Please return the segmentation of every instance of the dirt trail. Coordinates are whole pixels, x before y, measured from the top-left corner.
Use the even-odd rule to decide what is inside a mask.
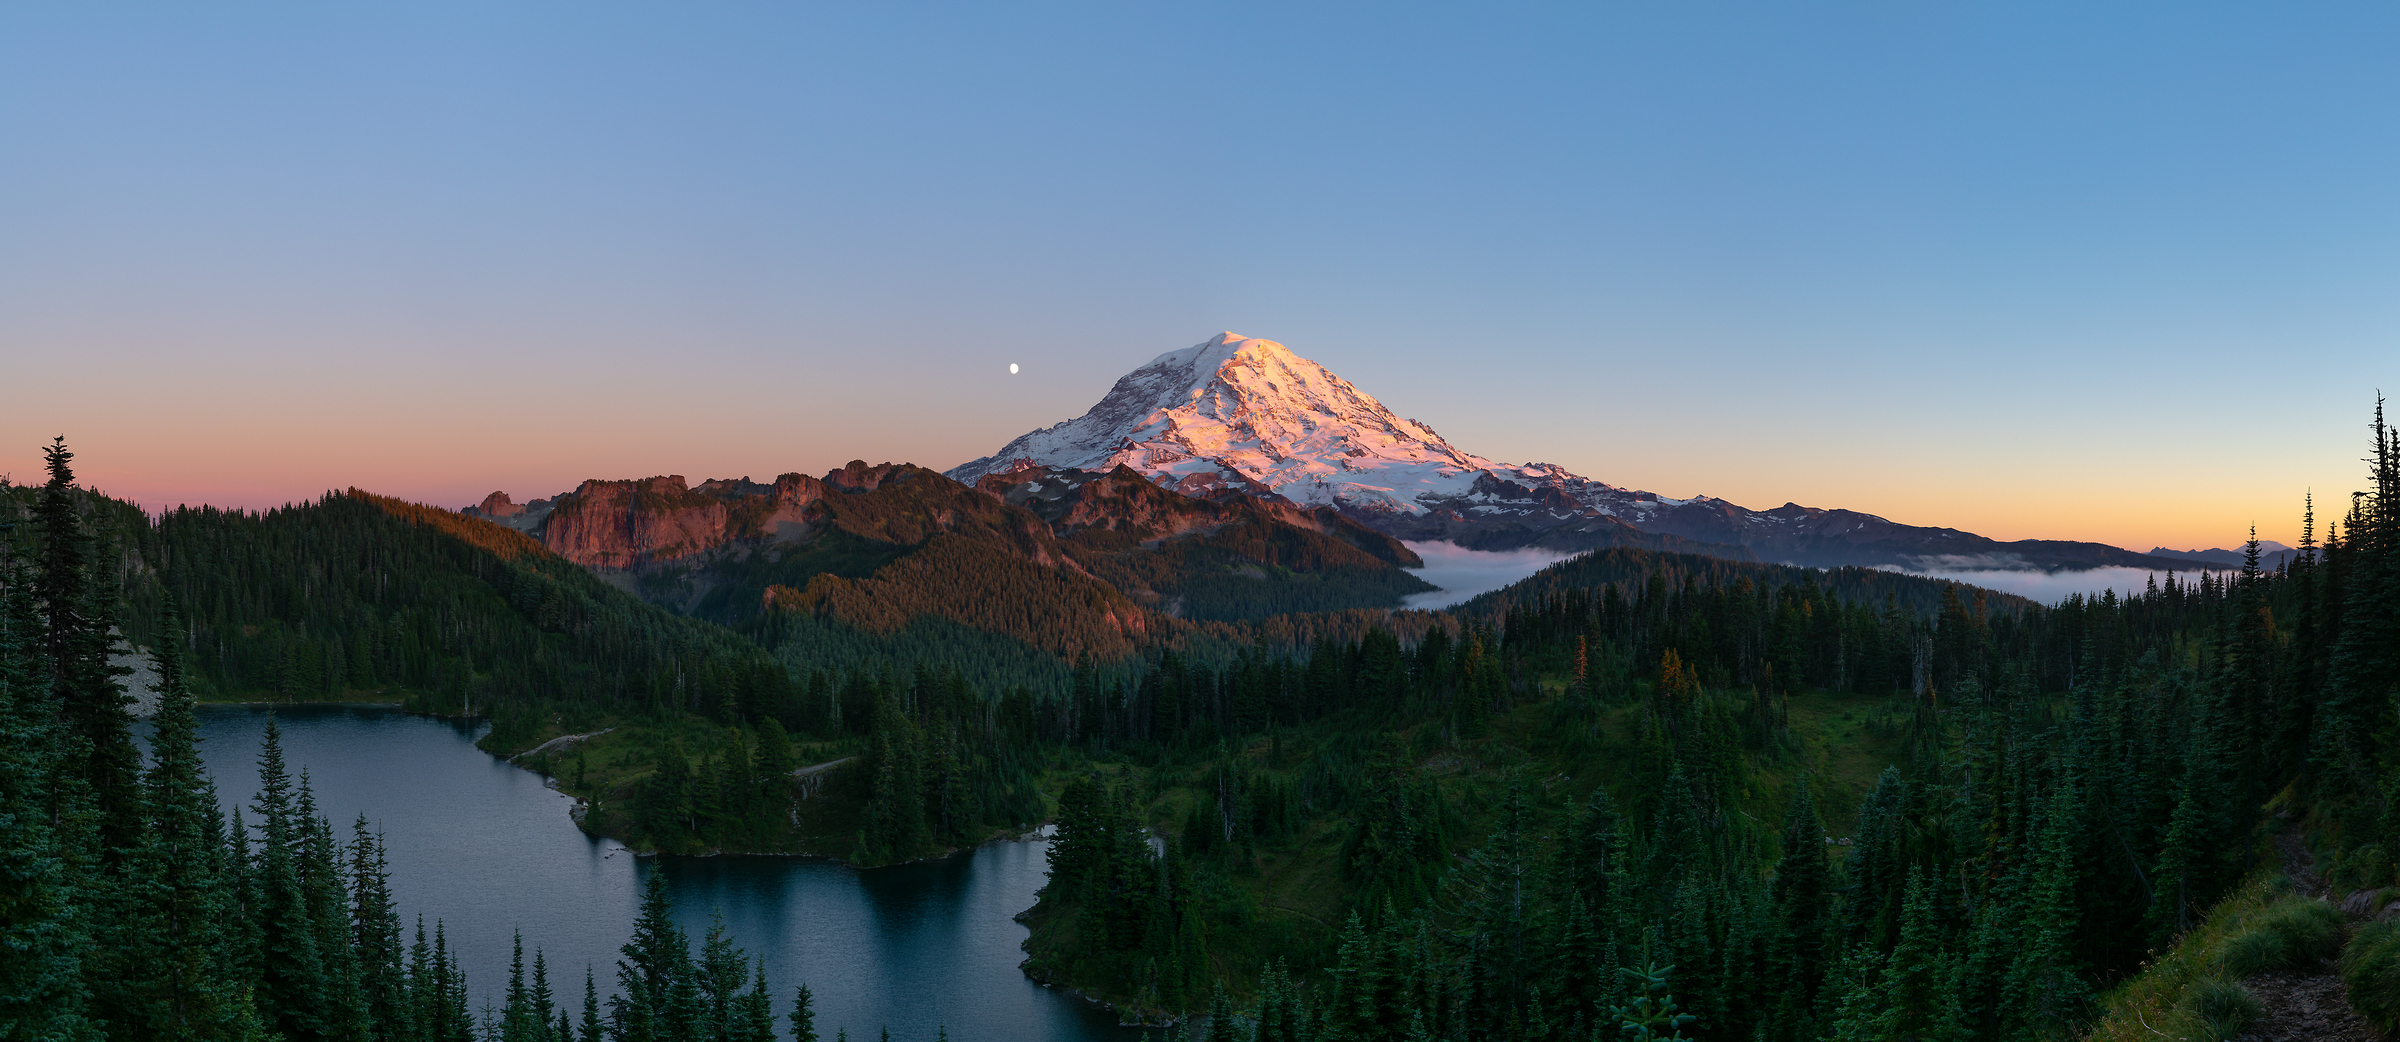
[[[2330,887],[2326,880],[2313,869],[2314,857],[2310,855],[2296,830],[2288,828],[2275,835],[2274,844],[2280,857],[2283,870],[2296,892],[2308,897],[2323,899],[2329,898]]]
[[[845,757],[839,759],[796,769],[790,772],[790,776],[797,779],[808,778],[822,773],[832,768],[851,761],[854,757]]]
[[[603,730],[581,734],[568,735],[553,739],[538,746],[509,758],[512,763],[549,752],[555,749],[562,749],[576,742],[600,736],[611,732],[616,729],[612,727]]]
[[[2374,1042],[2382,1037],[2348,1005],[2344,985],[2330,960],[2310,969],[2259,974],[2240,982],[2259,1000],[2263,1012],[2235,1042]],[[2319,900],[2331,900],[2329,884],[2313,870],[2313,860],[2295,830],[2286,830],[2274,838],[2283,868],[2296,893]]]

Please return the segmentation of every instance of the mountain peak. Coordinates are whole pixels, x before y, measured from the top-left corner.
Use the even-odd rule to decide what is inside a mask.
[[[1294,358],[1288,348],[1278,342],[1248,337],[1227,330],[1200,344],[1156,356],[1146,368],[1160,366],[1191,367],[1199,371],[1212,372],[1227,362],[1237,359],[1261,360],[1275,358]]]
[[[1228,486],[1274,491],[1312,505],[1376,503],[1370,508],[1415,513],[1418,493],[1467,485],[1492,463],[1455,450],[1427,426],[1397,416],[1376,400],[1314,361],[1298,356],[1282,344],[1226,331],[1194,346],[1163,354],[1124,377],[1084,416],[1020,437],[997,453],[950,470],[950,476],[968,482],[1030,462],[1053,467],[1105,471],[1121,464],[1179,491],[1200,494]]]

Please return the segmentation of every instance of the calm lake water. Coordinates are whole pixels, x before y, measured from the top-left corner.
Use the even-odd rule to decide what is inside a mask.
[[[619,947],[629,937],[645,872],[665,872],[683,928],[697,941],[720,908],[737,943],[765,960],[781,1020],[799,983],[815,996],[820,1033],[830,1040],[838,1026],[865,1042],[887,1027],[899,1042],[934,1038],[938,1026],[959,1042],[1036,1039],[1124,1041],[1144,1037],[1076,997],[1037,986],[1018,971],[1026,930],[1011,917],[1032,905],[1046,873],[1043,842],[998,842],[946,860],[862,871],[827,862],[775,857],[640,858],[613,841],[586,837],[568,818],[570,800],[470,744],[483,727],[376,708],[282,707],[276,710],[290,772],[308,771],[318,807],[345,840],[360,813],[385,834],[394,893],[407,920],[443,921],[479,1005],[498,1002],[506,986],[512,931],[522,930],[529,964],[535,947],[545,950],[555,992],[579,1008],[584,969],[589,964],[606,1000]],[[253,802],[265,708],[209,706],[199,712],[202,751],[227,810]]]

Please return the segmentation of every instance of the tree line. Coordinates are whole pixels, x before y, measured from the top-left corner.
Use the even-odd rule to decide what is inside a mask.
[[[1061,813],[1053,882],[1036,914],[1036,956],[1113,983],[1120,994],[1196,1005],[1200,973],[1225,986],[1210,1037],[1266,1040],[1698,1038],[1990,1040],[2071,1036],[2096,1013],[2096,997],[2188,931],[2244,878],[2277,868],[2270,833],[2294,829],[2343,892],[2393,886],[2400,783],[2400,523],[2400,442],[2376,412],[2367,488],[2322,533],[2309,510],[2300,554],[2276,571],[2261,569],[2255,538],[2238,573],[2165,580],[2050,607],[1944,595],[1923,615],[1828,593],[1829,583],[1672,582],[1664,575],[1507,601],[1455,640],[1430,634],[1411,649],[1330,648],[1273,672],[1265,745],[1251,741],[1231,772],[1196,770],[1129,726],[1118,737],[1125,780],[1084,791],[1079,814]],[[1341,929],[1244,951],[1242,921],[1207,909],[1210,887],[1256,874],[1269,845],[1259,808],[1226,816],[1224,793],[1276,791],[1260,779],[1290,779],[1302,837],[1343,836],[1338,861],[1351,912]],[[1886,704],[1901,756],[1859,800],[1847,837],[1831,833],[1789,718],[1793,695],[1806,689],[1861,692]],[[1310,675],[1340,676],[1312,724]],[[1472,756],[1502,758],[1485,777],[1439,766]],[[1755,814],[1762,790],[1787,793],[1776,817]],[[1157,834],[1164,852],[1124,837]]]
[[[266,726],[255,802],[226,816],[198,753],[195,703],[182,639],[156,640],[152,658],[159,704],[146,756],[135,742],[121,666],[111,665],[112,632],[123,614],[112,558],[93,536],[63,440],[46,450],[49,480],[33,498],[34,553],[10,530],[0,562],[0,1038],[36,1040],[171,1039],[384,1042],[763,1042],[785,1036],[815,1042],[813,999],[803,986],[780,1019],[762,967],[728,939],[721,920],[694,949],[672,919],[661,873],[651,872],[633,937],[616,966],[616,991],[604,1002],[587,967],[579,1010],[566,1000],[538,947],[528,975],[520,939],[502,1004],[476,1011],[442,923],[405,925],[390,884],[383,841],[360,816],[344,839],[318,810],[305,774],[292,778],[272,718]],[[189,634],[171,591],[157,607],[160,634]]]

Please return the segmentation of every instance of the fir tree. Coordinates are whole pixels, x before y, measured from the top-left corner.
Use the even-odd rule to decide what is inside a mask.
[[[819,1042],[814,1022],[815,1014],[812,995],[806,984],[798,986],[792,1010],[788,1017],[791,1027],[793,1042]]]
[[[673,921],[663,872],[653,870],[645,880],[641,909],[617,966],[619,994],[611,998],[611,1035],[619,1042],[684,1042],[700,1017],[698,993],[694,983],[687,938]]]
[[[143,796],[151,820],[124,873],[114,976],[120,998],[111,1020],[123,1031],[136,1030],[161,1037],[220,1038],[233,1030],[237,996],[220,953],[224,939],[218,927],[227,910],[214,837],[221,832],[214,792],[199,758],[194,702],[184,673],[179,618],[171,598],[162,615],[161,636],[152,652],[159,702]]]
[[[1236,1019],[1235,1011],[1221,981],[1213,986],[1209,1010],[1209,1023],[1206,1035],[1206,1042],[1247,1042]]]
[[[52,782],[72,786],[74,795],[57,797],[74,802],[82,814],[62,814],[63,804],[52,812],[63,821],[89,816],[73,833],[74,855],[88,867],[110,866],[140,843],[143,813],[139,793],[140,756],[132,740],[128,698],[117,678],[132,671],[109,662],[118,591],[101,573],[109,562],[101,561],[80,519],[70,453],[60,437],[43,450],[49,479],[41,490],[35,515],[44,546],[34,590],[42,611],[43,647],[53,702],[61,718],[71,761]]]
[[[1797,1024],[1814,1005],[1825,975],[1826,916],[1830,902],[1830,875],[1823,828],[1805,776],[1798,778],[1781,833],[1782,852],[1775,869],[1771,892],[1780,927],[1774,951],[1779,976],[1786,982],[1785,1007],[1779,1017],[1785,1024]]]
[[[592,967],[587,963],[586,983],[581,1018],[578,1024],[574,1042],[602,1042],[604,1030]],[[802,1038],[795,1042],[814,1042],[814,1038]],[[567,1042],[562,1034],[561,1042]]]
[[[260,789],[254,809],[260,815],[262,833],[256,864],[260,954],[256,1000],[264,1020],[292,1042],[321,1038],[324,1030],[324,1015],[330,1010],[316,927],[309,914],[308,895],[303,885],[300,849],[305,840],[282,757],[279,729],[271,716],[266,726],[259,762]]]
[[[2047,1036],[2064,1034],[2081,1014],[2090,993],[2076,966],[2075,943],[2079,927],[2076,894],[2078,880],[2071,829],[2079,807],[2074,779],[2062,779],[2044,809],[2044,820],[2010,980],[2016,1008],[2031,1031]]]
[[[33,589],[17,563],[6,557],[9,522],[0,514],[0,1038],[95,1038],[98,1031],[83,1018],[84,993],[80,955],[86,946],[73,914],[74,897],[51,821],[51,796],[60,770],[54,689],[48,680]]]
[[[1921,871],[1911,868],[1898,943],[1886,961],[1883,975],[1881,1016],[1876,1037],[1919,1042],[1950,1042],[1964,1037],[1958,1022],[1959,1008],[1952,987],[1953,969],[1944,953],[1944,940],[1931,894]]]

